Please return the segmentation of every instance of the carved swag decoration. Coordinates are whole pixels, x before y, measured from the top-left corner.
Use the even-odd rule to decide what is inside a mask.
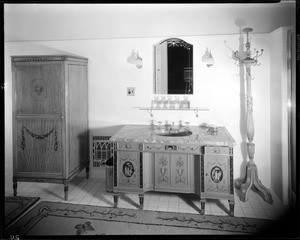
[[[42,140],[46,138],[47,138],[54,133],[54,144],[53,148],[55,152],[56,151],[58,150],[58,140],[56,127],[55,127],[47,133],[42,135],[36,134],[32,132],[24,126],[22,126],[22,137],[21,146],[22,150],[25,150],[26,146],[25,137],[25,131],[33,138],[38,140]]]

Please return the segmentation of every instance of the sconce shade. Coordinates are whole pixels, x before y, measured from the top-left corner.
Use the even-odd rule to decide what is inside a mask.
[[[136,60],[136,55],[134,51],[132,51],[131,55],[127,58],[127,62],[132,64],[136,64],[134,63]]]
[[[211,53],[211,49],[209,52],[208,49],[206,49],[206,51],[203,57],[202,56],[202,60],[207,66],[208,67],[210,68],[211,67],[214,65],[215,61]]]
[[[207,67],[212,67],[215,62],[215,61],[211,54],[210,55],[210,56],[211,57],[207,58],[206,63]]]
[[[215,64],[215,60],[211,54],[211,51],[210,51],[207,59],[206,60],[206,65],[207,67],[211,67]]]
[[[142,69],[142,59],[143,58],[139,57],[138,52],[136,53],[135,54],[134,49],[131,54],[127,59],[127,61],[128,63],[136,65],[136,67],[140,69],[141,67]]]

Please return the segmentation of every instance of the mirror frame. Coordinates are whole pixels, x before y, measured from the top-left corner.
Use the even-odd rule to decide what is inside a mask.
[[[154,94],[162,94],[181,95],[179,94],[186,95],[193,95],[193,45],[179,38],[168,38],[159,42],[154,45],[154,79],[153,90]],[[168,55],[168,49],[170,46],[177,47],[182,47],[186,49],[191,50],[191,54],[188,55],[188,58],[191,63],[183,70],[182,75],[185,83],[185,87],[182,86],[180,89],[181,93],[169,93],[168,84],[170,80],[168,77],[168,67],[169,62]],[[166,68],[167,70],[162,70]]]

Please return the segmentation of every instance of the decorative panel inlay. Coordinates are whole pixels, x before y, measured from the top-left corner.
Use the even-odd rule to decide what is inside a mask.
[[[188,170],[188,166],[187,155],[179,154],[171,154],[171,160],[172,170],[171,174],[175,175],[172,177],[174,186],[179,187],[187,186],[188,180],[187,182]]]
[[[140,176],[139,171],[140,173],[139,164],[139,153],[137,152],[131,152],[119,151],[117,156],[118,158],[118,164],[119,180],[118,178],[119,183],[118,186],[121,187],[126,187],[124,186],[131,187],[139,187],[139,178]]]
[[[200,163],[201,161],[200,165],[201,169],[200,170],[200,177],[201,179],[200,184],[201,192],[204,192],[204,183],[205,185],[204,180],[204,155],[201,155],[200,158]]]
[[[133,164],[130,162],[128,161],[123,164],[122,172],[125,177],[129,178],[134,174],[135,170]]]
[[[211,169],[211,173],[210,175],[212,180],[216,183],[218,183],[222,181],[223,177],[223,172],[221,168],[217,166],[216,166]]]
[[[233,184],[234,186],[233,179],[233,156],[228,157],[230,158],[230,194],[234,194],[234,193]]]
[[[143,153],[141,152],[139,153],[140,157],[140,188],[143,188]]]
[[[44,134],[37,134],[32,132],[24,126],[22,126],[22,137],[21,146],[22,150],[25,150],[26,146],[25,130],[32,138],[39,140],[42,140],[49,137],[52,134],[54,134],[54,140],[53,147],[54,151],[57,151],[58,149],[58,141],[56,128],[54,126],[48,133]]]
[[[34,100],[39,101],[43,101],[47,96],[47,86],[45,82],[41,79],[35,79],[37,80],[33,80],[30,86],[30,90],[31,96]]]
[[[169,154],[155,154],[156,168],[156,176],[157,180],[156,180],[159,185],[170,185],[170,161]]]
[[[118,176],[117,171],[118,167],[117,154],[117,150],[116,152],[117,147],[117,143],[114,143],[113,146],[114,150],[113,159],[114,165],[113,163],[114,175],[113,173],[114,179],[114,186],[117,186],[117,182]]]
[[[228,175],[229,171],[228,156],[220,155],[206,155],[204,160],[205,190],[205,191],[210,192],[229,192],[229,188]]]
[[[139,151],[140,149],[140,147],[138,143],[121,142],[119,143],[118,144],[118,149],[121,150],[132,150]]]

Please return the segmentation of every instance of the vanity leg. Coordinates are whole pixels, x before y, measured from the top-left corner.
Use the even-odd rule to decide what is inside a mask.
[[[13,179],[13,194],[16,198],[17,194],[17,181],[14,177]]]
[[[117,208],[118,205],[119,193],[115,192],[113,192],[114,204],[114,208]]]
[[[68,199],[68,188],[69,190],[68,182],[65,182],[64,185],[64,198],[66,202]]]
[[[144,203],[144,194],[142,193],[143,194],[139,194],[139,198],[140,208],[143,209]]]
[[[233,200],[228,200],[229,204],[230,211],[229,215],[231,216],[234,216],[234,209],[235,201]]]
[[[206,199],[200,199],[201,207],[200,214],[203,215],[205,214],[205,207]]]

